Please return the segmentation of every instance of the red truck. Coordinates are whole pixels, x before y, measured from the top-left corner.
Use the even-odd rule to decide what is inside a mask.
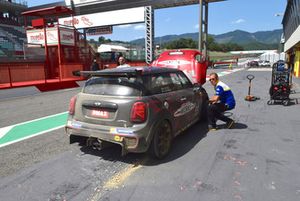
[[[159,55],[159,57],[151,63],[151,66],[165,67],[172,68],[176,68],[182,70],[190,79],[193,83],[197,83],[204,84],[206,81],[206,75],[208,64],[208,63],[204,58],[201,52],[197,50],[187,49],[182,49],[180,50],[169,50],[165,51]]]

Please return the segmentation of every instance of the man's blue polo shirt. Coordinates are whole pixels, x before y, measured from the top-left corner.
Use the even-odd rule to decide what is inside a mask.
[[[219,80],[215,88],[215,95],[219,96],[220,98],[221,103],[223,103],[227,106],[229,110],[233,109],[235,106],[235,101],[234,96],[230,88],[224,83],[220,81]]]

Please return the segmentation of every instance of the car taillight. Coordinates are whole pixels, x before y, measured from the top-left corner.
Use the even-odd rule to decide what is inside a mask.
[[[75,109],[76,99],[78,97],[74,96],[73,96],[70,101],[69,108],[69,114],[72,115],[75,113]]]
[[[131,122],[136,123],[142,123],[146,121],[147,115],[147,104],[143,102],[135,102],[131,110],[131,114],[130,118]]]

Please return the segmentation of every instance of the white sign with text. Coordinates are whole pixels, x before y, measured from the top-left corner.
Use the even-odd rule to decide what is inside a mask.
[[[103,12],[94,14],[82,15],[64,18],[60,18],[59,20],[59,24],[69,26],[73,26],[78,29],[102,26],[113,25],[117,25],[135,23],[139,23],[144,22],[145,18],[145,14],[144,7],[140,7],[136,8],[133,8],[114,11]]]
[[[35,29],[33,30],[28,30],[26,31],[28,44],[29,43],[32,44],[39,44],[43,46],[45,45],[44,29]],[[74,30],[72,29],[70,29],[60,28],[60,41],[62,45],[69,45],[74,46],[75,42]],[[58,32],[57,27],[51,27],[53,28],[48,28],[46,29],[47,39],[47,45],[51,46],[52,45],[58,45]]]

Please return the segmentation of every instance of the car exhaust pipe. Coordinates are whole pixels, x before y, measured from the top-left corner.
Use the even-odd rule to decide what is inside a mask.
[[[87,141],[86,145],[93,148],[93,149],[97,150],[101,150],[103,148],[102,143],[102,141],[100,139],[91,137],[87,139]]]
[[[99,151],[103,149],[103,142],[99,139],[95,139],[92,144],[92,148],[96,150],[100,150]]]
[[[99,151],[103,149],[112,145],[111,143],[104,141],[98,138],[95,138],[91,137],[87,139],[87,146],[89,146],[93,148],[95,150],[99,150]]]

